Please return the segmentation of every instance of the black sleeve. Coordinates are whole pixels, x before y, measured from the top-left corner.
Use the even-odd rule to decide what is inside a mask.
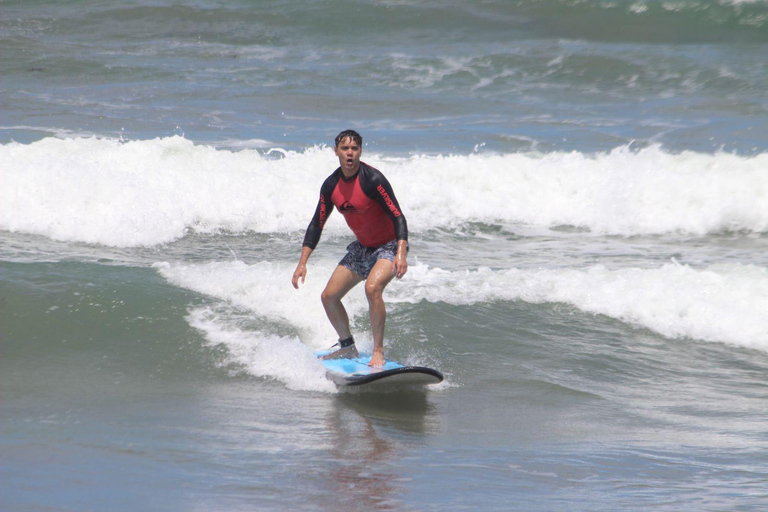
[[[397,240],[407,240],[408,236],[407,221],[401,209],[391,186],[385,176],[378,170],[361,162],[361,169],[360,184],[365,194],[378,202],[393,223]]]
[[[321,188],[319,200],[313,217],[308,226],[304,238],[303,245],[314,250],[320,239],[325,223],[327,219],[333,211],[333,205],[331,201],[331,195],[338,181],[341,172],[338,170],[326,179]]]

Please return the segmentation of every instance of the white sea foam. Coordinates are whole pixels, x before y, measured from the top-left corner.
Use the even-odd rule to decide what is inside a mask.
[[[295,262],[261,262],[250,265],[243,262],[215,262],[204,264],[155,264],[159,271],[172,284],[224,300],[238,308],[250,311],[269,322],[288,326],[298,334],[302,340],[315,350],[325,348],[335,340],[336,336],[325,316],[319,297],[327,279],[336,265],[335,261],[314,258],[305,282],[297,291],[292,287],[290,282],[295,266]],[[346,303],[350,315],[354,316],[367,311],[367,304],[362,294],[351,293]]]
[[[417,263],[411,266],[405,280],[393,282],[388,288],[387,299],[391,307],[397,303],[444,302],[459,305],[469,305],[494,301],[521,301],[538,304],[565,303],[587,313],[604,315],[638,327],[646,328],[670,339],[686,338],[768,351],[768,269],[750,265],[722,264],[699,269],[671,262],[658,267],[610,269],[600,265],[584,269],[496,270],[481,268],[471,271],[449,271]],[[225,314],[205,307],[190,314],[191,324],[202,330],[212,343],[226,345],[233,360],[245,366],[251,374],[279,379],[294,388],[323,390],[312,355],[313,350],[326,347],[335,336],[319,304],[319,294],[334,265],[331,261],[313,261],[312,276],[300,290],[294,290],[288,282],[293,268],[287,263],[258,263],[251,266],[241,262],[197,264],[157,264],[158,271],[173,284],[218,298],[231,309],[246,312]],[[368,313],[362,291],[350,293],[345,303],[353,321]],[[256,325],[271,327],[245,328],[241,322],[243,314],[254,318]],[[363,349],[370,349],[370,339],[360,332]]]
[[[272,159],[254,151],[218,151],[210,147],[195,145],[179,136],[148,141],[122,143],[118,141],[92,138],[63,140],[48,138],[30,145],[12,143],[0,147],[0,229],[38,234],[65,241],[77,241],[115,246],[149,246],[181,238],[190,229],[200,232],[222,230],[268,232],[292,231],[307,223],[313,209],[322,175],[334,163],[331,151],[311,150],[301,154],[287,152],[284,159]]]
[[[196,145],[180,136],[162,139],[128,142],[93,138],[59,139],[49,138],[30,144],[9,143],[0,147],[0,230],[44,235],[53,239],[117,246],[153,246],[183,237],[187,232],[250,231],[263,233],[302,232],[313,212],[321,182],[338,164],[329,148],[310,148],[302,152],[276,150],[268,154],[254,150],[234,151]],[[679,232],[698,235],[728,231],[767,232],[768,224],[768,153],[748,158],[730,154],[669,153],[655,147],[634,151],[623,148],[595,155],[574,153],[483,155],[388,158],[365,153],[364,160],[386,172],[412,225],[422,230],[435,227],[452,228],[467,222],[498,222],[541,227],[572,225],[601,234],[629,235]],[[332,217],[326,229],[339,232],[344,228],[337,215]]]
[[[266,332],[242,329],[235,323],[231,321],[231,316],[211,308],[205,307],[192,310],[187,318],[191,325],[202,332],[212,345],[222,345],[227,348],[228,362],[236,364],[252,375],[281,381],[291,389],[330,392],[335,391],[335,387],[325,376],[325,369],[312,352],[295,337],[277,335]]]
[[[586,312],[605,315],[634,325],[644,327],[670,338],[689,338],[768,351],[768,269],[751,265],[720,264],[699,270],[672,262],[656,269],[627,268],[611,270],[599,264],[588,269],[494,270],[482,267],[475,271],[451,272],[419,265],[409,269],[409,283],[394,282],[390,287],[394,296],[391,301],[417,302],[423,300],[460,304],[499,300],[519,300],[531,303],[566,303]]]
[[[229,362],[237,364],[252,375],[279,380],[291,388],[326,392],[336,389],[325,377],[324,369],[313,354],[315,350],[327,348],[335,341],[336,335],[326,318],[319,300],[320,293],[325,284],[325,276],[329,275],[336,264],[316,258],[305,283],[296,291],[290,284],[293,268],[286,263],[262,262],[250,265],[240,262],[218,262],[194,265],[173,265],[161,263],[154,265],[170,283],[223,300],[224,306],[195,308],[188,316],[189,324],[203,332],[210,344],[226,346]],[[356,316],[366,309],[364,296],[351,293],[346,303],[351,316]],[[370,349],[371,342],[361,335],[359,345],[364,349]],[[252,322],[243,322],[243,312],[253,318]],[[254,326],[272,326],[271,330]]]

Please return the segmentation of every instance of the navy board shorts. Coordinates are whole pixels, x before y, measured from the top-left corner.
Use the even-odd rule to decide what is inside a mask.
[[[370,248],[362,245],[359,241],[356,240],[347,246],[347,253],[338,264],[357,274],[367,278],[373,267],[379,259],[385,259],[393,262],[397,251],[397,239],[380,246]]]

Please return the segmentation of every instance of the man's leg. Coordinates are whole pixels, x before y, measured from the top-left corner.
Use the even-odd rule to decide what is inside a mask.
[[[321,300],[329,320],[339,336],[339,340],[343,340],[351,337],[349,318],[345,308],[342,303],[341,300],[351,289],[363,280],[363,277],[342,266],[337,266],[321,295]],[[328,358],[335,357],[357,357],[357,351],[354,345],[350,347],[341,349],[324,357]]]
[[[373,355],[370,364],[372,366],[379,367],[384,365],[385,361],[383,350],[386,315],[386,307],[383,298],[383,292],[385,288],[394,277],[393,270],[393,262],[385,259],[379,259],[374,266],[366,280],[365,287],[365,291],[369,304],[369,312],[374,345]]]

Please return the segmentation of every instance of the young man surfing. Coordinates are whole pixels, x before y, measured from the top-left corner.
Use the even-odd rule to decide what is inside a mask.
[[[331,323],[339,336],[338,349],[322,358],[356,358],[358,354],[350,329],[349,318],[341,300],[352,288],[364,280],[374,344],[370,366],[381,367],[385,364],[383,348],[386,310],[382,292],[393,277],[402,278],[407,271],[407,223],[389,183],[380,171],[360,161],[362,150],[362,137],[354,130],[345,130],[336,137],[334,150],[340,165],[323,183],[316,211],[306,231],[300,260],[293,275],[292,284],[298,289],[300,280],[303,284],[307,273],[307,261],[319,241],[324,226],[334,207],[341,212],[357,239],[347,247],[347,253],[334,271],[321,295],[322,304]]]

